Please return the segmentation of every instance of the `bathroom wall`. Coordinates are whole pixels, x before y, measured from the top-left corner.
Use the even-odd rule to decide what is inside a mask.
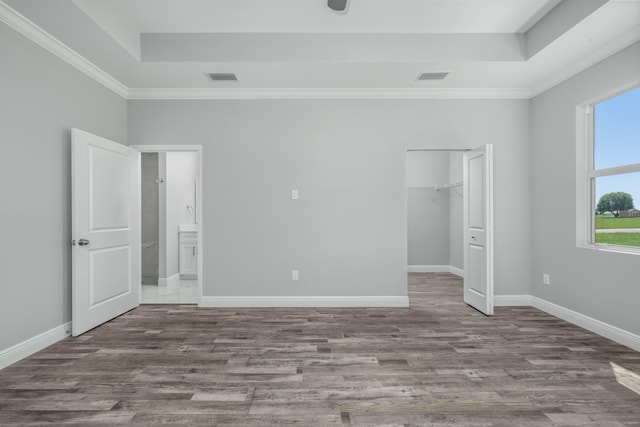
[[[141,215],[142,257],[141,255],[142,267],[142,283],[145,285],[158,285],[159,261],[159,214],[158,185],[157,180],[158,176],[158,153],[142,153],[141,158]]]
[[[179,238],[178,229],[180,224],[195,224],[195,211],[188,209],[188,205],[195,209],[195,182],[197,178],[198,170],[197,154],[193,152],[166,152],[165,179],[166,221],[166,279],[178,274],[179,262]]]
[[[445,151],[408,151],[407,156],[407,187],[408,197],[407,201],[408,229],[408,266],[449,266],[450,240],[449,236],[450,208],[450,190],[434,191],[435,186],[449,183],[449,153]]]
[[[158,152],[158,177],[162,179],[163,182],[158,185],[159,223],[158,233],[159,235],[159,278],[161,279],[159,284],[166,284],[167,272],[167,235],[166,188],[164,181],[166,177],[166,152]]]

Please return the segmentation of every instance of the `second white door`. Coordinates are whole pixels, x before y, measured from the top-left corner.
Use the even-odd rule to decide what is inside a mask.
[[[468,304],[487,315],[492,315],[494,307],[493,302],[493,172],[492,145],[488,144],[464,153],[463,178],[464,189],[463,206],[464,260],[464,301]]]

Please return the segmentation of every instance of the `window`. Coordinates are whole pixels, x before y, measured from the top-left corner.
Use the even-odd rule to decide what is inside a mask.
[[[640,249],[640,88],[635,88],[611,98],[587,106],[587,136],[589,156],[586,187],[589,197],[590,218],[588,243],[606,248],[628,247]]]

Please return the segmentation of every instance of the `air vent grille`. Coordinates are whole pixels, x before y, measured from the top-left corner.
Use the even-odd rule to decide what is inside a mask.
[[[450,73],[446,72],[430,72],[426,73],[420,73],[417,79],[418,81],[435,80],[442,80]]]
[[[207,77],[212,81],[238,81],[237,76],[233,73],[206,73]]]

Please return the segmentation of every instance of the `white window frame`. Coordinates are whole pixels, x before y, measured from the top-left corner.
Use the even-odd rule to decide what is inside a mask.
[[[597,205],[595,198],[595,182],[596,178],[635,172],[640,172],[640,163],[600,169],[595,169],[594,140],[594,107],[600,103],[634,89],[640,85],[639,81],[578,106],[576,110],[576,169],[577,175],[576,190],[576,243],[578,247],[597,250],[640,255],[640,247],[632,247],[600,243],[595,243],[595,212]]]

